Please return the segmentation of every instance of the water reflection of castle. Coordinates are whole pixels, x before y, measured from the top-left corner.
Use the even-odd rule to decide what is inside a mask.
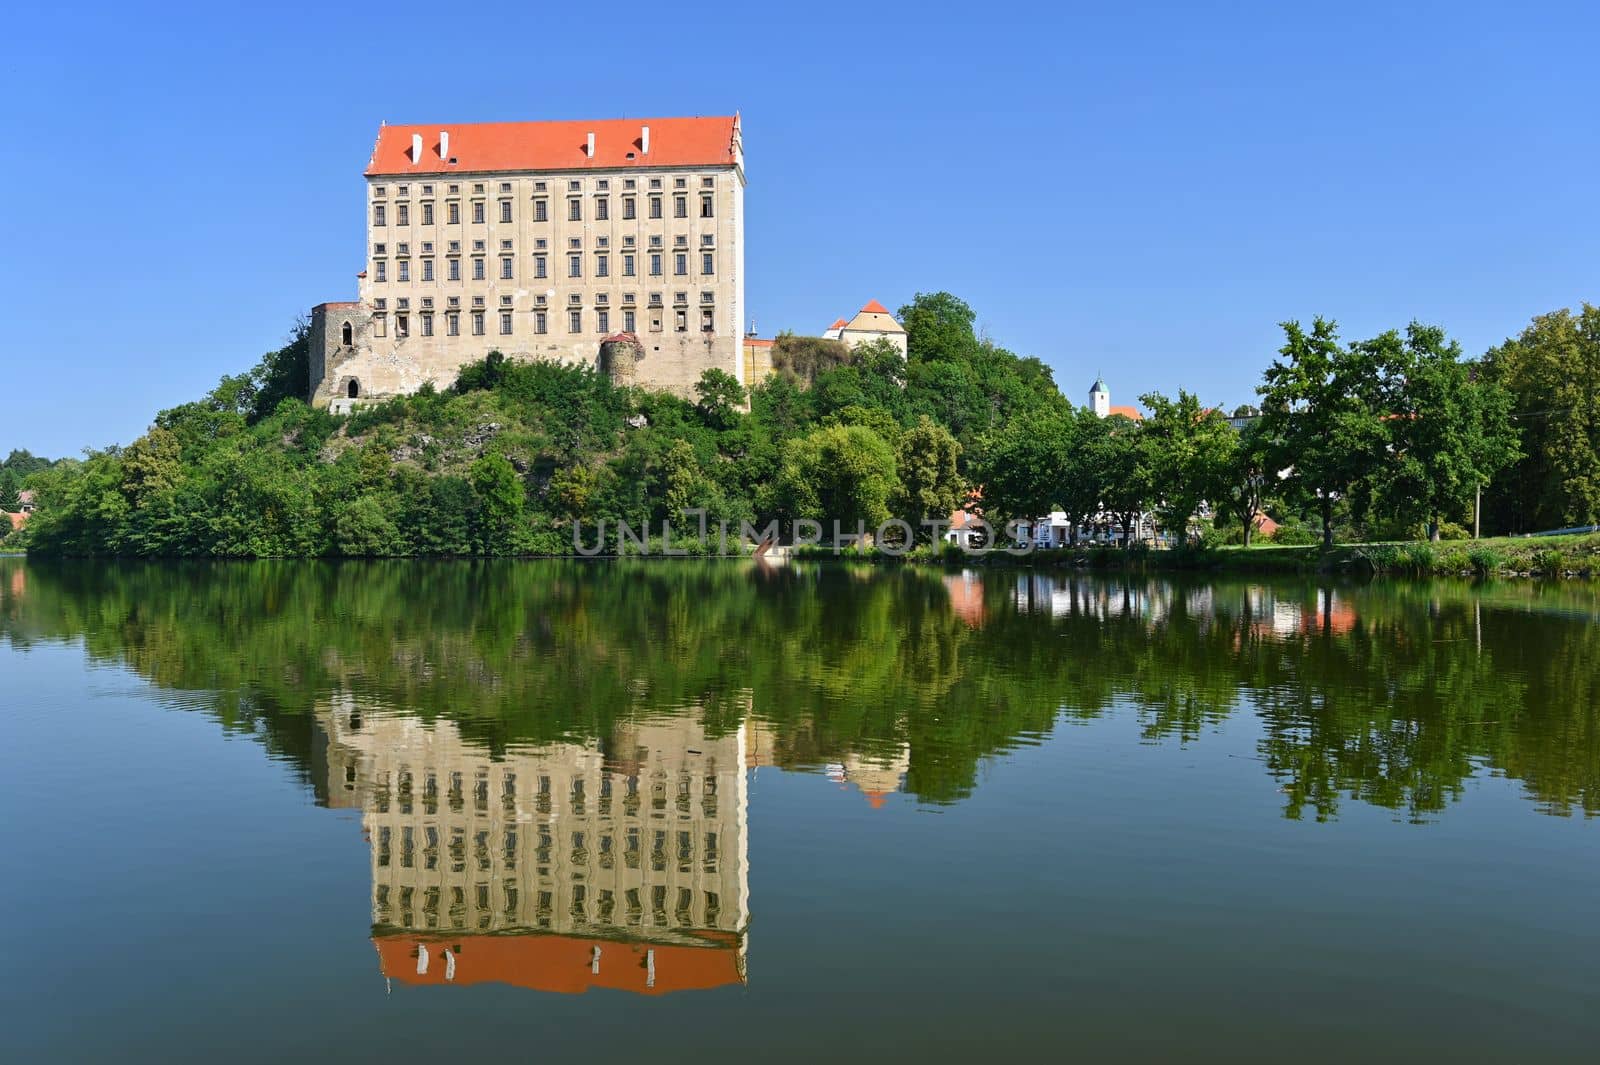
[[[557,992],[609,986],[649,994],[743,982],[748,901],[746,748],[748,728],[711,736],[693,716],[652,719],[618,726],[606,740],[514,748],[498,758],[463,738],[454,723],[367,712],[348,702],[321,711],[330,805],[360,808],[371,851],[373,935],[384,976],[415,984],[502,982]]]
[[[494,981],[547,991],[579,992],[600,986],[650,994],[744,983],[749,915],[747,770],[786,761],[785,742],[771,728],[749,717],[726,733],[711,735],[693,712],[643,719],[615,727],[605,739],[512,748],[497,756],[462,735],[456,723],[372,710],[346,698],[318,711],[320,776],[325,780],[329,806],[359,809],[370,848],[373,938],[384,976],[410,984],[469,984]],[[908,762],[903,748],[873,755],[850,753],[828,769],[834,779],[855,785],[876,806],[901,786]]]

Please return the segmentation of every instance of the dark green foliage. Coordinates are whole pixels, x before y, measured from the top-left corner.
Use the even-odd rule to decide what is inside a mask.
[[[1521,457],[1503,476],[1496,478],[1485,491],[1485,524],[1500,531],[1521,532],[1600,523],[1600,307],[1585,303],[1577,315],[1567,309],[1538,317],[1521,334],[1487,353],[1482,366],[1486,376],[1510,394],[1511,421],[1521,434]]]
[[[738,424],[741,409],[746,401],[746,391],[733,375],[721,370],[713,368],[705,371],[695,386],[695,391],[698,398],[697,410],[707,425],[715,429],[724,430],[732,428]]]
[[[905,357],[887,340],[852,347],[819,338],[780,337],[773,350],[777,372],[745,390],[731,374],[708,370],[689,399],[639,388],[620,388],[590,367],[506,359],[499,351],[463,368],[453,387],[367,404],[343,419],[302,401],[308,339],[303,326],[250,372],[223,379],[207,397],[158,413],[150,432],[131,444],[55,465],[17,451],[0,466],[0,506],[21,469],[41,508],[22,535],[31,551],[68,555],[225,556],[506,554],[571,550],[573,526],[605,519],[683,525],[685,511],[704,511],[708,523],[811,517],[876,526],[891,514],[913,524],[948,518],[981,485],[983,510],[994,523],[1064,510],[1075,538],[1116,528],[1129,544],[1151,514],[1179,541],[1191,529],[1246,543],[1257,511],[1280,521],[1279,544],[1299,539],[1309,518],[1321,527],[1324,543],[1422,527],[1440,538],[1467,522],[1480,485],[1490,496],[1488,531],[1600,517],[1600,446],[1600,310],[1548,316],[1474,366],[1435,328],[1419,326],[1344,345],[1330,321],[1285,325],[1286,342],[1264,376],[1261,415],[1240,431],[1192,394],[1144,396],[1150,419],[1100,418],[1068,401],[1038,359],[1019,357],[979,335],[973,310],[950,293],[920,294],[899,312],[908,331]],[[1543,389],[1560,405],[1533,417]]]

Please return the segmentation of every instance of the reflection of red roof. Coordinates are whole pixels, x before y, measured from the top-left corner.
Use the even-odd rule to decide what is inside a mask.
[[[1327,632],[1333,634],[1346,634],[1354,629],[1357,619],[1357,613],[1346,603],[1335,596],[1330,606],[1325,606],[1320,599],[1313,610],[1302,615],[1302,630],[1311,634]]]
[[[492,982],[556,993],[582,993],[593,986],[653,995],[682,990],[702,990],[741,982],[739,937],[735,934],[704,931],[695,933],[708,941],[705,947],[532,934],[455,936],[400,934],[374,937],[383,975],[410,985],[469,985]],[[418,973],[419,953],[424,946],[429,954],[426,972]],[[454,954],[454,970],[451,974],[443,952]],[[593,972],[596,947],[600,948],[599,973]],[[654,981],[650,983],[650,955],[653,951]]]
[[[366,175],[440,174],[453,171],[478,172],[723,165],[734,164],[735,116],[713,117],[388,125],[381,127]],[[420,162],[410,158],[413,135],[421,135],[422,151]],[[449,132],[448,157],[440,157],[440,132]],[[644,126],[650,129],[649,152],[645,152],[642,141]],[[588,135],[594,134],[594,156],[587,155]]]
[[[879,314],[889,314],[889,312],[878,300],[871,300],[862,308],[860,313]]]
[[[983,596],[983,586],[980,578],[963,574],[944,576],[943,582],[948,592],[952,613],[971,627],[978,628],[983,625],[986,614]]]

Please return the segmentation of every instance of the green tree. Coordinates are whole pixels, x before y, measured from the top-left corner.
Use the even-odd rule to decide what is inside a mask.
[[[979,343],[974,328],[976,314],[968,304],[947,292],[917,293],[912,302],[899,308],[898,318],[908,335],[908,359],[913,362],[955,362],[968,360],[975,352]]]
[[[267,353],[250,374],[252,389],[246,414],[252,423],[261,421],[273,413],[283,401],[288,399],[310,401],[309,322],[302,317],[294,324],[287,344],[275,351]]]
[[[1113,415],[1103,420],[1108,432],[1100,450],[1101,469],[1100,478],[1103,486],[1105,510],[1122,529],[1124,548],[1131,547],[1136,532],[1149,509],[1154,490],[1151,481],[1151,463],[1147,453],[1149,441],[1140,423],[1121,415]]]
[[[921,523],[927,520],[944,521],[965,502],[968,489],[957,468],[961,446],[949,432],[925,415],[899,437],[897,452],[897,469],[901,487],[895,498],[895,512],[911,523],[919,538],[926,541],[927,535]]]
[[[1486,493],[1486,509],[1494,528],[1517,532],[1600,522],[1600,388],[1600,306],[1584,304],[1577,314],[1567,309],[1537,317],[1520,335],[1489,351],[1483,360],[1486,375],[1510,393],[1513,423],[1521,430],[1522,456]]]
[[[340,508],[334,521],[334,542],[340,554],[349,557],[381,557],[398,553],[399,533],[383,502],[376,496],[361,496]]]
[[[1218,455],[1217,506],[1242,524],[1244,546],[1249,547],[1256,529],[1257,514],[1262,513],[1269,492],[1276,482],[1275,449],[1259,421],[1252,421],[1230,439],[1223,441]]]
[[[1202,408],[1196,396],[1182,389],[1175,401],[1155,392],[1140,396],[1140,401],[1151,413],[1142,428],[1147,444],[1146,455],[1156,511],[1164,528],[1179,541],[1186,539],[1190,521],[1197,515],[1203,502],[1219,500],[1223,493],[1230,451],[1237,444],[1233,432],[1218,410]]]
[[[1517,457],[1515,433],[1509,422],[1510,394],[1492,381],[1476,378],[1472,368],[1461,361],[1459,344],[1447,340],[1442,329],[1413,322],[1407,329],[1394,404],[1387,417],[1393,458],[1384,466],[1382,493],[1392,515],[1425,522],[1430,540],[1439,540],[1441,522],[1465,514],[1478,490]]]
[[[1074,541],[1078,539],[1083,527],[1097,518],[1105,509],[1111,490],[1115,444],[1112,438],[1118,427],[1109,419],[1103,419],[1087,408],[1079,408],[1074,412],[1071,445],[1065,452],[1058,495],[1060,506],[1071,522]]]
[[[0,511],[14,513],[20,511],[21,505],[18,479],[9,468],[0,470]],[[10,531],[7,524],[4,531]]]
[[[1027,412],[1005,424],[986,439],[981,474],[985,509],[999,516],[1011,519],[1033,519],[1049,513],[1060,504],[1076,426],[1075,416],[1068,410],[1042,408]]]
[[[676,519],[681,523],[680,516],[684,510],[693,507],[703,492],[703,481],[698,460],[693,446],[684,440],[676,440],[669,448],[663,458],[660,470],[660,489],[665,519],[670,521]]]
[[[480,457],[471,467],[471,481],[478,503],[480,542],[483,550],[492,553],[505,553],[513,549],[519,524],[522,518],[525,501],[524,489],[515,469],[503,454],[491,452]]]
[[[742,418],[742,409],[746,402],[746,390],[733,375],[719,369],[713,368],[705,370],[694,387],[698,400],[697,409],[705,423],[713,429],[722,430],[734,428]]]
[[[894,453],[889,444],[871,430],[858,426],[823,427],[787,443],[778,473],[776,487],[781,506],[790,517],[815,519],[823,523],[825,531],[832,529],[830,523],[837,522],[841,532],[854,531],[858,524],[872,532],[890,517],[890,502],[900,489]]]
[[[1308,334],[1295,320],[1281,324],[1287,339],[1257,391],[1262,397],[1262,426],[1277,451],[1274,463],[1290,470],[1290,484],[1313,502],[1321,517],[1323,546],[1332,547],[1335,502],[1370,475],[1381,460],[1387,434],[1383,423],[1382,374],[1371,344],[1340,347],[1335,322],[1318,317]]]

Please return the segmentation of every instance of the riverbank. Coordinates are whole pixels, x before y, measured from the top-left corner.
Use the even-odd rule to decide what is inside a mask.
[[[976,564],[1037,568],[1074,567],[1111,570],[1215,572],[1220,573],[1347,573],[1356,575],[1421,577],[1448,576],[1591,578],[1600,574],[1600,533],[1532,538],[1501,537],[1462,541],[1341,544],[1325,550],[1322,546],[1223,546],[1163,550],[1084,547],[1038,550],[1019,555],[1000,551],[976,555],[949,546],[940,552],[924,548],[898,558],[869,548],[838,553],[828,548],[803,548],[792,552],[792,558],[848,558],[857,560]]]

